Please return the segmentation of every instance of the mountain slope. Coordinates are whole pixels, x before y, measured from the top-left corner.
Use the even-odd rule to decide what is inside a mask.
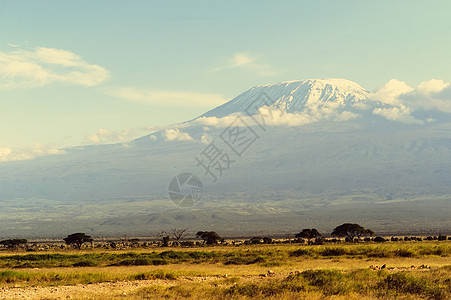
[[[257,112],[256,109],[265,105],[281,109],[286,112],[291,113],[295,113],[302,112],[307,109],[324,106],[330,106],[335,108],[348,109],[359,107],[360,103],[367,99],[369,92],[359,85],[351,81],[342,79],[309,79],[305,80],[290,81],[273,84],[260,85],[252,88],[230,101],[200,116],[203,117],[223,117],[235,113],[241,113],[245,112],[253,114]],[[267,97],[262,96],[263,92]]]
[[[420,231],[426,228],[442,231],[451,228],[450,214],[451,186],[451,126],[449,115],[443,115],[434,122],[407,124],[391,121],[373,113],[374,108],[385,108],[384,104],[368,99],[369,91],[347,80],[328,79],[295,81],[255,87],[194,120],[140,138],[127,144],[104,145],[67,149],[67,155],[42,157],[36,160],[0,164],[0,235],[63,235],[75,229],[93,234],[146,234],[175,227],[187,227],[196,230],[215,230],[229,234],[290,231],[313,226],[326,232],[339,222],[369,223],[372,229],[390,231],[403,230]],[[168,184],[175,176],[183,172],[193,173],[203,181],[204,194],[195,207],[181,209],[168,198]],[[239,118],[231,114],[238,115],[250,125],[241,128],[255,133],[255,141],[240,156],[233,152],[223,136]],[[205,154],[211,142],[230,158],[230,165],[214,180],[195,160]],[[268,122],[264,127],[252,123],[250,116],[263,106],[271,106],[289,120],[298,118],[309,121],[295,126],[285,123]],[[345,112],[352,114],[352,118],[337,118]]]

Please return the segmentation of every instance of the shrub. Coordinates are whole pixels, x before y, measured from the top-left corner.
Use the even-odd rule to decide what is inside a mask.
[[[80,261],[73,264],[73,267],[93,267],[98,265],[97,263],[91,260],[82,260],[84,261]]]
[[[146,272],[132,275],[131,278],[133,280],[143,280],[162,279],[167,279],[172,280],[177,279],[178,276],[175,273],[171,272],[157,271],[155,272]]]
[[[184,253],[186,252],[176,251],[171,250],[169,251],[165,251],[160,253],[159,256],[162,258],[179,259],[185,259],[189,258],[188,254]]]
[[[399,273],[390,274],[380,283],[379,287],[383,288],[383,289],[395,291],[400,293],[423,294],[427,289],[427,283],[425,279],[419,278],[415,278],[404,273],[399,272]]]
[[[290,252],[289,255],[293,257],[306,256],[308,256],[312,253],[308,250],[303,248],[301,248],[295,251]]]
[[[190,252],[189,251],[188,256],[193,259],[198,259],[213,258],[218,256],[219,255],[215,252],[209,251],[210,252],[204,251],[196,251],[194,252]]]
[[[395,255],[399,257],[414,257],[415,255],[415,254],[412,250],[408,249],[398,249],[395,251]]]
[[[385,242],[386,241],[385,238],[378,236],[374,238],[373,241],[375,242],[382,243],[380,242]]]
[[[301,273],[301,276],[307,281],[309,285],[316,287],[320,290],[326,295],[330,295],[345,294],[349,290],[346,284],[345,280],[343,280],[344,276],[341,272],[334,270],[308,270]]]
[[[262,256],[254,257],[256,258],[250,257],[242,257],[238,256],[240,257],[233,257],[228,260],[224,262],[224,265],[242,265],[247,264],[247,265],[251,264],[260,263],[266,262],[266,258]]]
[[[339,280],[342,278],[342,274],[338,271],[334,270],[307,270],[303,272],[300,275],[308,281],[310,285],[320,287],[325,286],[330,284],[334,281]]]
[[[151,260],[147,258],[132,258],[130,259],[126,259],[121,261],[116,265],[125,266],[130,266],[147,265],[153,265],[152,260]]]
[[[343,247],[327,247],[319,253],[323,256],[339,256],[346,255],[347,253],[346,249]]]

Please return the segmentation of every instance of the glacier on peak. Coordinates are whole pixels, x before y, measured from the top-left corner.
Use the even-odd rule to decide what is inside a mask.
[[[275,107],[289,113],[299,113],[308,110],[317,110],[323,108],[338,110],[349,110],[354,108],[358,109],[364,101],[368,99],[369,91],[354,82],[344,79],[327,78],[329,79],[312,79],[288,81],[281,82],[274,84],[267,84],[256,86],[246,91],[230,101],[211,110],[199,117],[224,117],[234,113],[256,113],[258,109],[263,106],[268,106]]]

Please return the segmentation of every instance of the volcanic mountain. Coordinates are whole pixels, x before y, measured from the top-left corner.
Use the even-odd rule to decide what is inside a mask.
[[[315,79],[310,79],[306,80],[300,80],[283,82],[275,84],[269,84],[253,87],[232,100],[202,115],[201,117],[224,117],[234,113],[240,113],[247,112],[252,114],[257,113],[256,108],[268,105],[268,101],[271,102],[271,106],[281,109],[286,112],[291,113],[302,112],[313,107],[324,106],[331,106],[342,109],[351,109],[354,107],[359,107],[361,103],[367,100],[369,92],[359,85],[351,81],[343,79],[325,79],[321,80]],[[257,97],[264,93],[267,97]],[[252,102],[252,110],[247,109]]]
[[[426,228],[442,232],[450,228],[451,172],[451,126],[448,115],[393,106],[379,100],[358,84],[344,79],[309,79],[256,86],[224,104],[190,121],[148,135],[125,144],[89,146],[65,149],[66,155],[40,157],[29,161],[0,163],[0,232],[6,236],[66,235],[74,230],[95,235],[149,234],[175,227],[186,227],[193,231],[212,230],[229,235],[286,233],[314,227],[323,232],[330,232],[333,226],[346,222],[359,223],[380,232],[407,231],[420,232]],[[168,193],[187,193],[181,186],[186,182],[201,183],[202,189],[197,188],[195,205],[180,205],[168,197]],[[403,117],[394,121],[394,115]]]

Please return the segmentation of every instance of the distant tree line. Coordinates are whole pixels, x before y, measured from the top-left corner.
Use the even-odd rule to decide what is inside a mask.
[[[6,248],[13,249],[26,245],[28,241],[25,239],[8,239],[0,241],[0,245],[2,245],[6,247]]]
[[[116,249],[125,249],[129,247],[145,247],[160,246],[164,247],[175,246],[183,246],[190,247],[195,246],[225,244],[230,243],[234,245],[247,244],[297,243],[318,244],[342,242],[342,237],[347,242],[373,242],[382,243],[388,241],[412,241],[435,240],[440,241],[451,240],[451,238],[444,235],[421,237],[397,237],[385,238],[380,236],[372,237],[374,233],[373,231],[355,223],[344,223],[334,228],[330,235],[337,238],[324,238],[320,232],[314,228],[306,228],[295,234],[293,241],[288,234],[285,239],[276,239],[266,236],[256,236],[244,241],[227,241],[215,231],[198,231],[194,236],[202,242],[186,240],[187,228],[182,229],[174,228],[167,232],[162,230],[158,235],[162,241],[156,244],[153,242],[142,242],[141,244],[139,239],[127,239],[119,241],[109,241],[95,246],[97,247]],[[85,244],[89,244],[94,248],[94,239],[90,236],[83,233],[73,233],[63,239],[66,245],[81,249]],[[8,249],[22,249],[31,250],[40,248],[36,242],[29,246],[27,239],[6,239],[0,241],[0,247]],[[50,246],[46,244],[46,249]],[[61,244],[60,248],[65,248]]]

